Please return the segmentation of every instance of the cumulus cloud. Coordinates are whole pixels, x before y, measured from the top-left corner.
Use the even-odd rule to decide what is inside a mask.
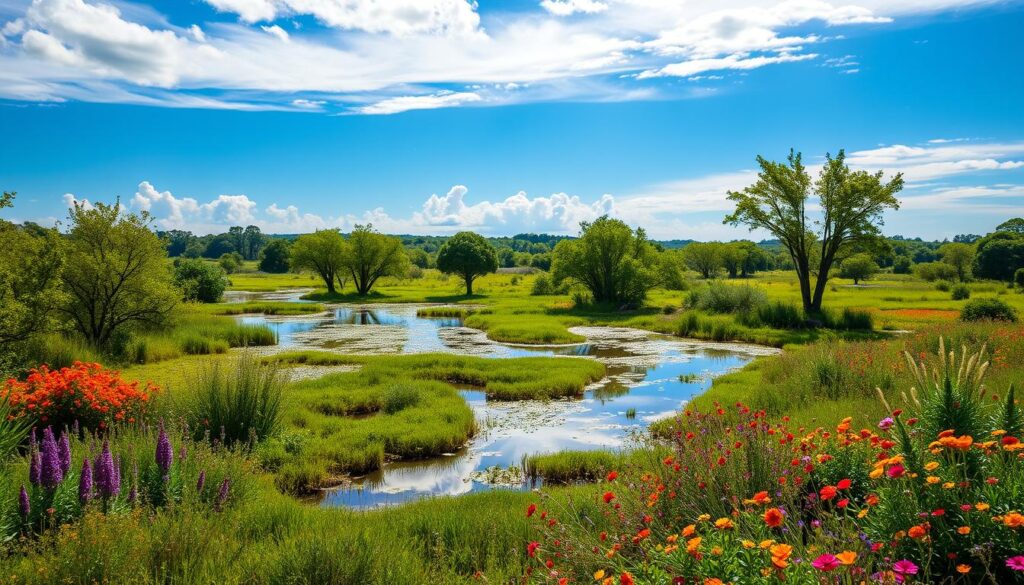
[[[413,215],[413,224],[425,226],[475,229],[505,233],[511,231],[536,231],[562,233],[575,231],[581,221],[589,221],[606,214],[613,214],[615,209],[614,198],[607,194],[590,203],[585,202],[579,197],[562,193],[532,198],[521,191],[501,201],[483,201],[473,204],[466,204],[468,188],[462,185],[455,185],[443,196],[431,195],[423,205],[422,210]]]
[[[485,13],[471,0],[205,0],[216,9],[239,17],[237,23],[171,25],[151,8],[106,0],[32,0],[23,14],[1,25],[6,47],[0,54],[0,98],[24,100],[78,100],[192,107],[256,109],[305,109],[294,100],[328,101],[323,110],[372,114],[473,104],[488,105],[545,100],[649,99],[672,89],[646,80],[659,77],[694,77],[704,72],[746,70],[813,59],[817,53],[804,48],[828,43],[830,27],[886,23],[895,17],[963,6],[963,0],[917,0],[896,3],[871,0],[832,3],[821,0],[695,0],[681,3],[656,0],[541,0],[533,10]],[[514,99],[491,99],[471,87],[513,85],[527,88]],[[279,19],[309,15],[320,24],[285,31]]]
[[[897,144],[848,153],[848,163],[853,167],[871,170],[883,170],[889,173],[903,172],[908,183],[920,182],[985,171],[1004,171],[1024,168],[1024,142],[1007,142],[1003,143],[952,141],[937,139],[922,146],[912,146]]]
[[[245,195],[221,195],[210,201],[202,203],[191,197],[178,198],[169,191],[158,191],[149,181],[144,181],[139,184],[137,192],[131,200],[131,207],[137,210],[150,212],[156,219],[157,225],[163,229],[183,229],[197,231],[218,231],[213,227],[251,224],[257,221],[255,213],[257,204]]]

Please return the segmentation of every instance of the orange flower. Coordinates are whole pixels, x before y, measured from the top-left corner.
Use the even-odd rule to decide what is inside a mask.
[[[717,529],[722,530],[728,530],[733,528],[734,524],[732,520],[728,518],[723,517],[716,520],[714,524]]]
[[[970,565],[964,564],[958,564],[956,567],[957,572],[961,574],[965,574],[970,573],[971,569]]]
[[[968,526],[962,526],[957,528],[957,530],[958,534],[962,535],[966,535],[970,534],[971,530],[972,529]]]
[[[782,525],[784,518],[782,512],[777,508],[769,508],[764,512],[763,519],[766,525],[771,528],[775,528]]]
[[[835,555],[842,565],[852,565],[856,561],[857,555],[854,551],[844,551]]]
[[[1015,512],[1010,512],[1004,516],[1003,521],[1004,525],[1011,528],[1018,528],[1024,525],[1024,517],[1021,513]]]
[[[792,546],[781,543],[772,546],[770,549],[771,561],[774,566],[779,569],[783,569],[789,564],[788,559],[792,553]]]
[[[928,529],[926,524],[912,526],[907,532],[908,536],[915,539],[920,539],[927,535]]]
[[[695,525],[692,524],[685,526],[681,533],[682,536],[688,538],[692,536],[695,533],[696,529]]]
[[[762,491],[757,493],[750,499],[744,500],[744,504],[751,505],[764,505],[772,502],[769,496],[767,491]]]

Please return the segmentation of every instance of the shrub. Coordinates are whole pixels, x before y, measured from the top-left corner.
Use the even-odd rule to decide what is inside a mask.
[[[220,301],[227,284],[227,279],[223,269],[219,266],[207,263],[201,260],[189,259],[179,259],[175,261],[174,282],[181,290],[185,301],[197,301],[205,303],[215,303]]]
[[[960,318],[964,321],[976,321],[987,320],[1017,322],[1017,318],[1015,310],[1002,300],[989,298],[983,299],[975,299],[968,302],[963,307]]]
[[[1013,281],[1019,289],[1024,289],[1024,268],[1019,268],[1014,274],[1014,279]]]
[[[188,405],[195,439],[210,434],[229,445],[266,439],[276,431],[280,422],[280,411],[283,389],[287,381],[277,363],[261,363],[254,355],[244,354],[225,368],[220,362],[210,362],[193,380],[190,394],[192,403]]]
[[[758,323],[767,326],[780,329],[794,329],[803,327],[805,322],[800,308],[796,304],[779,301],[775,301],[759,306],[755,314]]]
[[[950,282],[946,280],[939,280],[935,282],[935,289],[941,292],[949,292],[952,286]]]
[[[554,294],[554,287],[550,276],[546,274],[540,274],[534,281],[531,290],[531,295],[542,296]]]
[[[822,322],[824,326],[830,329],[843,330],[869,330],[873,329],[873,317],[870,312],[857,310],[847,307],[842,310],[837,317],[832,311],[822,311]]]
[[[2,395],[8,397],[14,418],[27,417],[59,429],[72,426],[76,422],[86,428],[103,429],[115,422],[135,422],[145,414],[147,404],[158,388],[152,384],[142,387],[136,382],[125,382],[117,372],[105,369],[100,364],[76,362],[72,367],[51,370],[45,365],[31,371],[25,381],[8,380],[3,387]]]
[[[749,314],[767,303],[767,294],[762,290],[749,285],[734,286],[719,282],[714,282],[706,287],[691,292],[687,300],[687,305],[691,308],[695,308],[714,313],[726,313]]]
[[[957,278],[957,271],[955,267],[944,262],[917,263],[913,269],[916,276],[926,281],[931,282],[938,280],[952,280]]]
[[[952,300],[965,300],[970,298],[971,292],[970,288],[964,284],[958,284],[953,286],[951,290],[952,294],[951,293]]]

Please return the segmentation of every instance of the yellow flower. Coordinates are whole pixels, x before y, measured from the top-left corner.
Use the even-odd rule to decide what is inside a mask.
[[[606,572],[602,569],[598,569],[594,574],[594,579],[595,581],[599,581],[604,578]]]
[[[874,469],[869,473],[869,477],[872,479],[877,479],[881,477],[884,472],[883,468],[879,467]]]
[[[857,515],[858,519],[862,519],[868,515],[869,510],[866,508],[861,510],[860,510]]]
[[[975,504],[975,509],[978,511],[985,511],[989,509],[990,505],[986,503],[982,502],[980,502]]]
[[[711,516],[708,514],[702,514],[696,519],[700,522],[705,522],[710,520]]]
[[[773,540],[767,539],[761,541],[758,546],[762,549],[766,549],[772,546],[776,542]]]
[[[968,526],[962,526],[958,528],[957,529],[958,534],[962,535],[966,535],[970,534],[971,530],[972,529]]]
[[[935,476],[928,476],[925,481],[929,484],[936,484],[940,482],[941,480],[939,477]]]
[[[954,482],[946,482],[941,486],[945,489],[952,489],[956,486]]]
[[[734,524],[732,520],[725,517],[723,517],[716,520],[714,524],[717,529],[722,530],[728,530],[733,528]]]
[[[750,549],[755,548],[756,544],[752,541],[748,540],[743,540],[741,543],[744,549]]]
[[[930,472],[933,471],[938,468],[940,464],[936,461],[932,461],[927,463],[924,467],[925,470]]]

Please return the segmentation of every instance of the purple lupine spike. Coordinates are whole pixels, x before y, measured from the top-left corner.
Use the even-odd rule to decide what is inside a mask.
[[[37,429],[33,426],[29,435],[29,447],[31,451],[37,448],[37,436],[36,438]]]
[[[47,427],[44,431],[44,436],[41,448],[41,465],[40,480],[42,485],[48,489],[54,489],[62,482],[64,475],[61,464],[59,448],[55,439],[51,428]]]
[[[197,492],[201,492],[203,489],[205,484],[206,476],[205,470],[201,470],[197,480],[196,488]]]
[[[121,484],[121,463],[120,454],[119,456],[114,457],[112,463],[111,489],[115,495],[120,494]]]
[[[173,460],[173,448],[162,424],[161,423],[156,450],[156,461],[160,469],[166,477],[169,473]]]
[[[88,459],[87,458],[83,460],[82,469],[79,480],[79,499],[82,505],[86,505],[93,498],[93,476],[91,467]]]
[[[35,446],[32,446],[30,453],[30,458],[29,477],[31,485],[40,485],[41,481],[41,468],[42,466],[41,455]]]
[[[19,494],[19,512],[23,520],[27,519],[31,511],[31,509],[29,497],[24,485],[22,485]]]
[[[94,465],[94,471],[96,487],[101,497],[108,499],[117,495],[120,489],[119,480],[116,474],[114,462],[109,446],[109,442],[105,440],[103,444],[103,448]]]
[[[69,432],[64,432],[61,436],[58,446],[59,450],[59,461],[61,469],[63,475],[66,475],[70,469],[71,465],[71,452],[69,436]]]
[[[215,503],[215,510],[220,511],[223,505],[227,500],[229,496],[230,482],[226,476],[221,484]]]

